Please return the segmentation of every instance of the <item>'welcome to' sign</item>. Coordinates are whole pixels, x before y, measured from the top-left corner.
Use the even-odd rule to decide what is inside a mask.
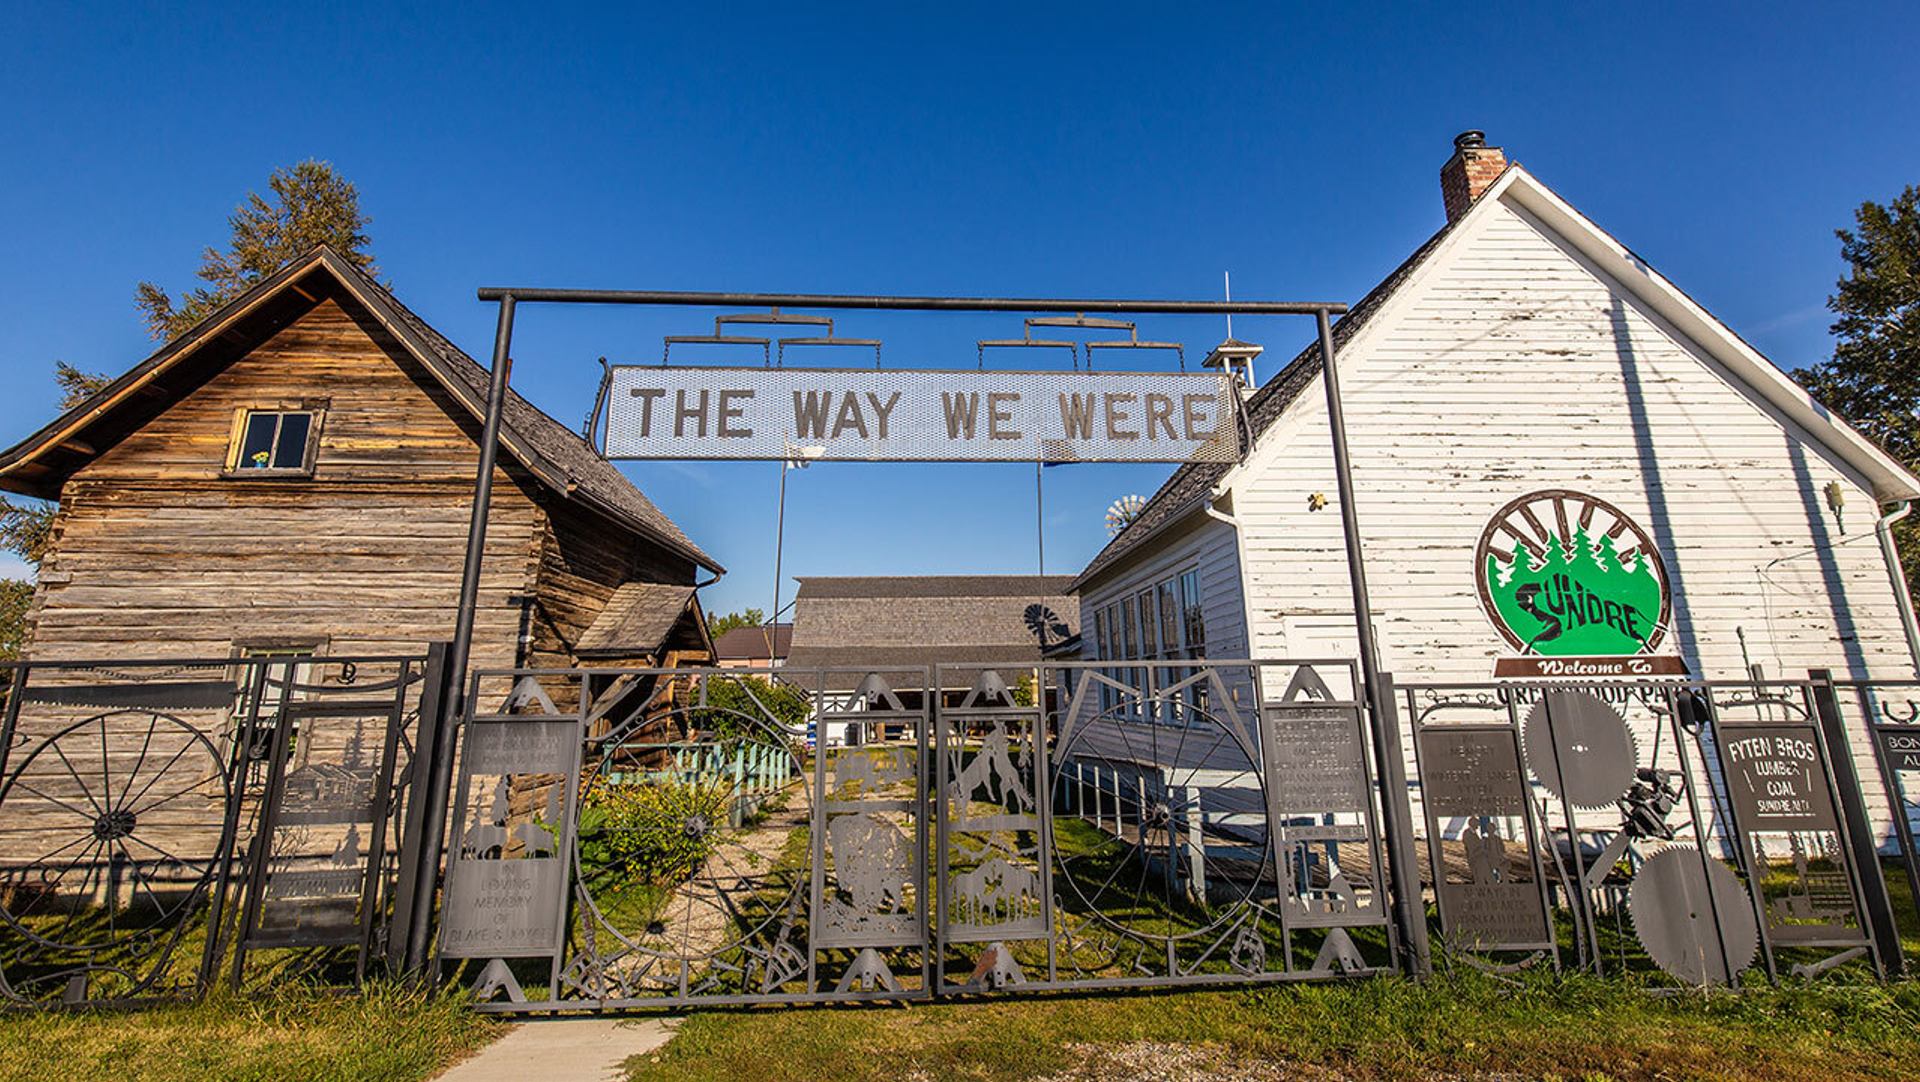
[[[613,459],[813,459],[874,461],[1223,462],[1239,458],[1236,385],[1220,373],[1038,372],[619,366],[612,369],[604,453]]]

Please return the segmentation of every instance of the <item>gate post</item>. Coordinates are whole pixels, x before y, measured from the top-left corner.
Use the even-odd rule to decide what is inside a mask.
[[[1840,711],[1830,669],[1809,670],[1815,709],[1827,748],[1828,765],[1838,794],[1842,819],[1862,890],[1869,935],[1889,977],[1897,978],[1903,975],[1904,959],[1891,900],[1880,865],[1871,824],[1850,740]],[[1904,809],[1894,809],[1894,814],[1904,814]]]
[[[397,879],[387,953],[389,966],[397,972],[415,973],[426,967],[435,893],[438,887],[452,763],[451,751],[458,725],[451,685],[451,646],[444,641],[429,644],[424,665],[414,752],[409,768],[409,791],[401,837]]]
[[[1380,673],[1371,700],[1376,755],[1385,829],[1393,922],[1398,933],[1402,958],[1398,960],[1403,970],[1413,977],[1424,977],[1432,973],[1426,914],[1420,883],[1393,678],[1390,674]]]

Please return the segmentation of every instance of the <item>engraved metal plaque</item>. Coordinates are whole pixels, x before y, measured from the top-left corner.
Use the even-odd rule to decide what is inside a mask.
[[[565,772],[572,761],[579,736],[579,724],[573,720],[537,721],[476,719],[467,731],[466,772],[471,775]]]
[[[1428,826],[1428,844],[1439,850],[1434,856],[1436,890],[1444,931],[1461,946],[1477,950],[1536,950],[1550,948],[1552,938],[1531,840],[1526,835],[1528,790],[1511,728],[1460,730],[1428,727],[1417,734],[1424,807]],[[1464,820],[1456,841],[1444,838],[1443,821]]]
[[[1345,707],[1306,705],[1269,706],[1263,710],[1268,768],[1268,782],[1276,813],[1355,813],[1367,810],[1367,789],[1359,710]]]

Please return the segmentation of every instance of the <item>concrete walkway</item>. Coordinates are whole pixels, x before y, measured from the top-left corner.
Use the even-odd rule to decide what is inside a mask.
[[[630,1057],[658,1049],[671,1038],[676,1019],[647,1018],[639,1019],[582,1018],[576,1019],[533,1020],[521,1023],[475,1055],[438,1076],[438,1082],[525,1082],[531,1078],[544,1082],[612,1082],[623,1077],[620,1067]]]

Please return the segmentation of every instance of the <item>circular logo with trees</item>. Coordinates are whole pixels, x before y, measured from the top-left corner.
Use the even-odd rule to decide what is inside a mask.
[[[1524,654],[1558,657],[1634,655],[1653,652],[1665,638],[1670,617],[1670,593],[1666,569],[1651,537],[1622,511],[1597,497],[1565,489],[1545,489],[1518,498],[1499,509],[1483,531],[1476,550],[1475,571],[1479,599],[1494,626],[1512,647]]]

